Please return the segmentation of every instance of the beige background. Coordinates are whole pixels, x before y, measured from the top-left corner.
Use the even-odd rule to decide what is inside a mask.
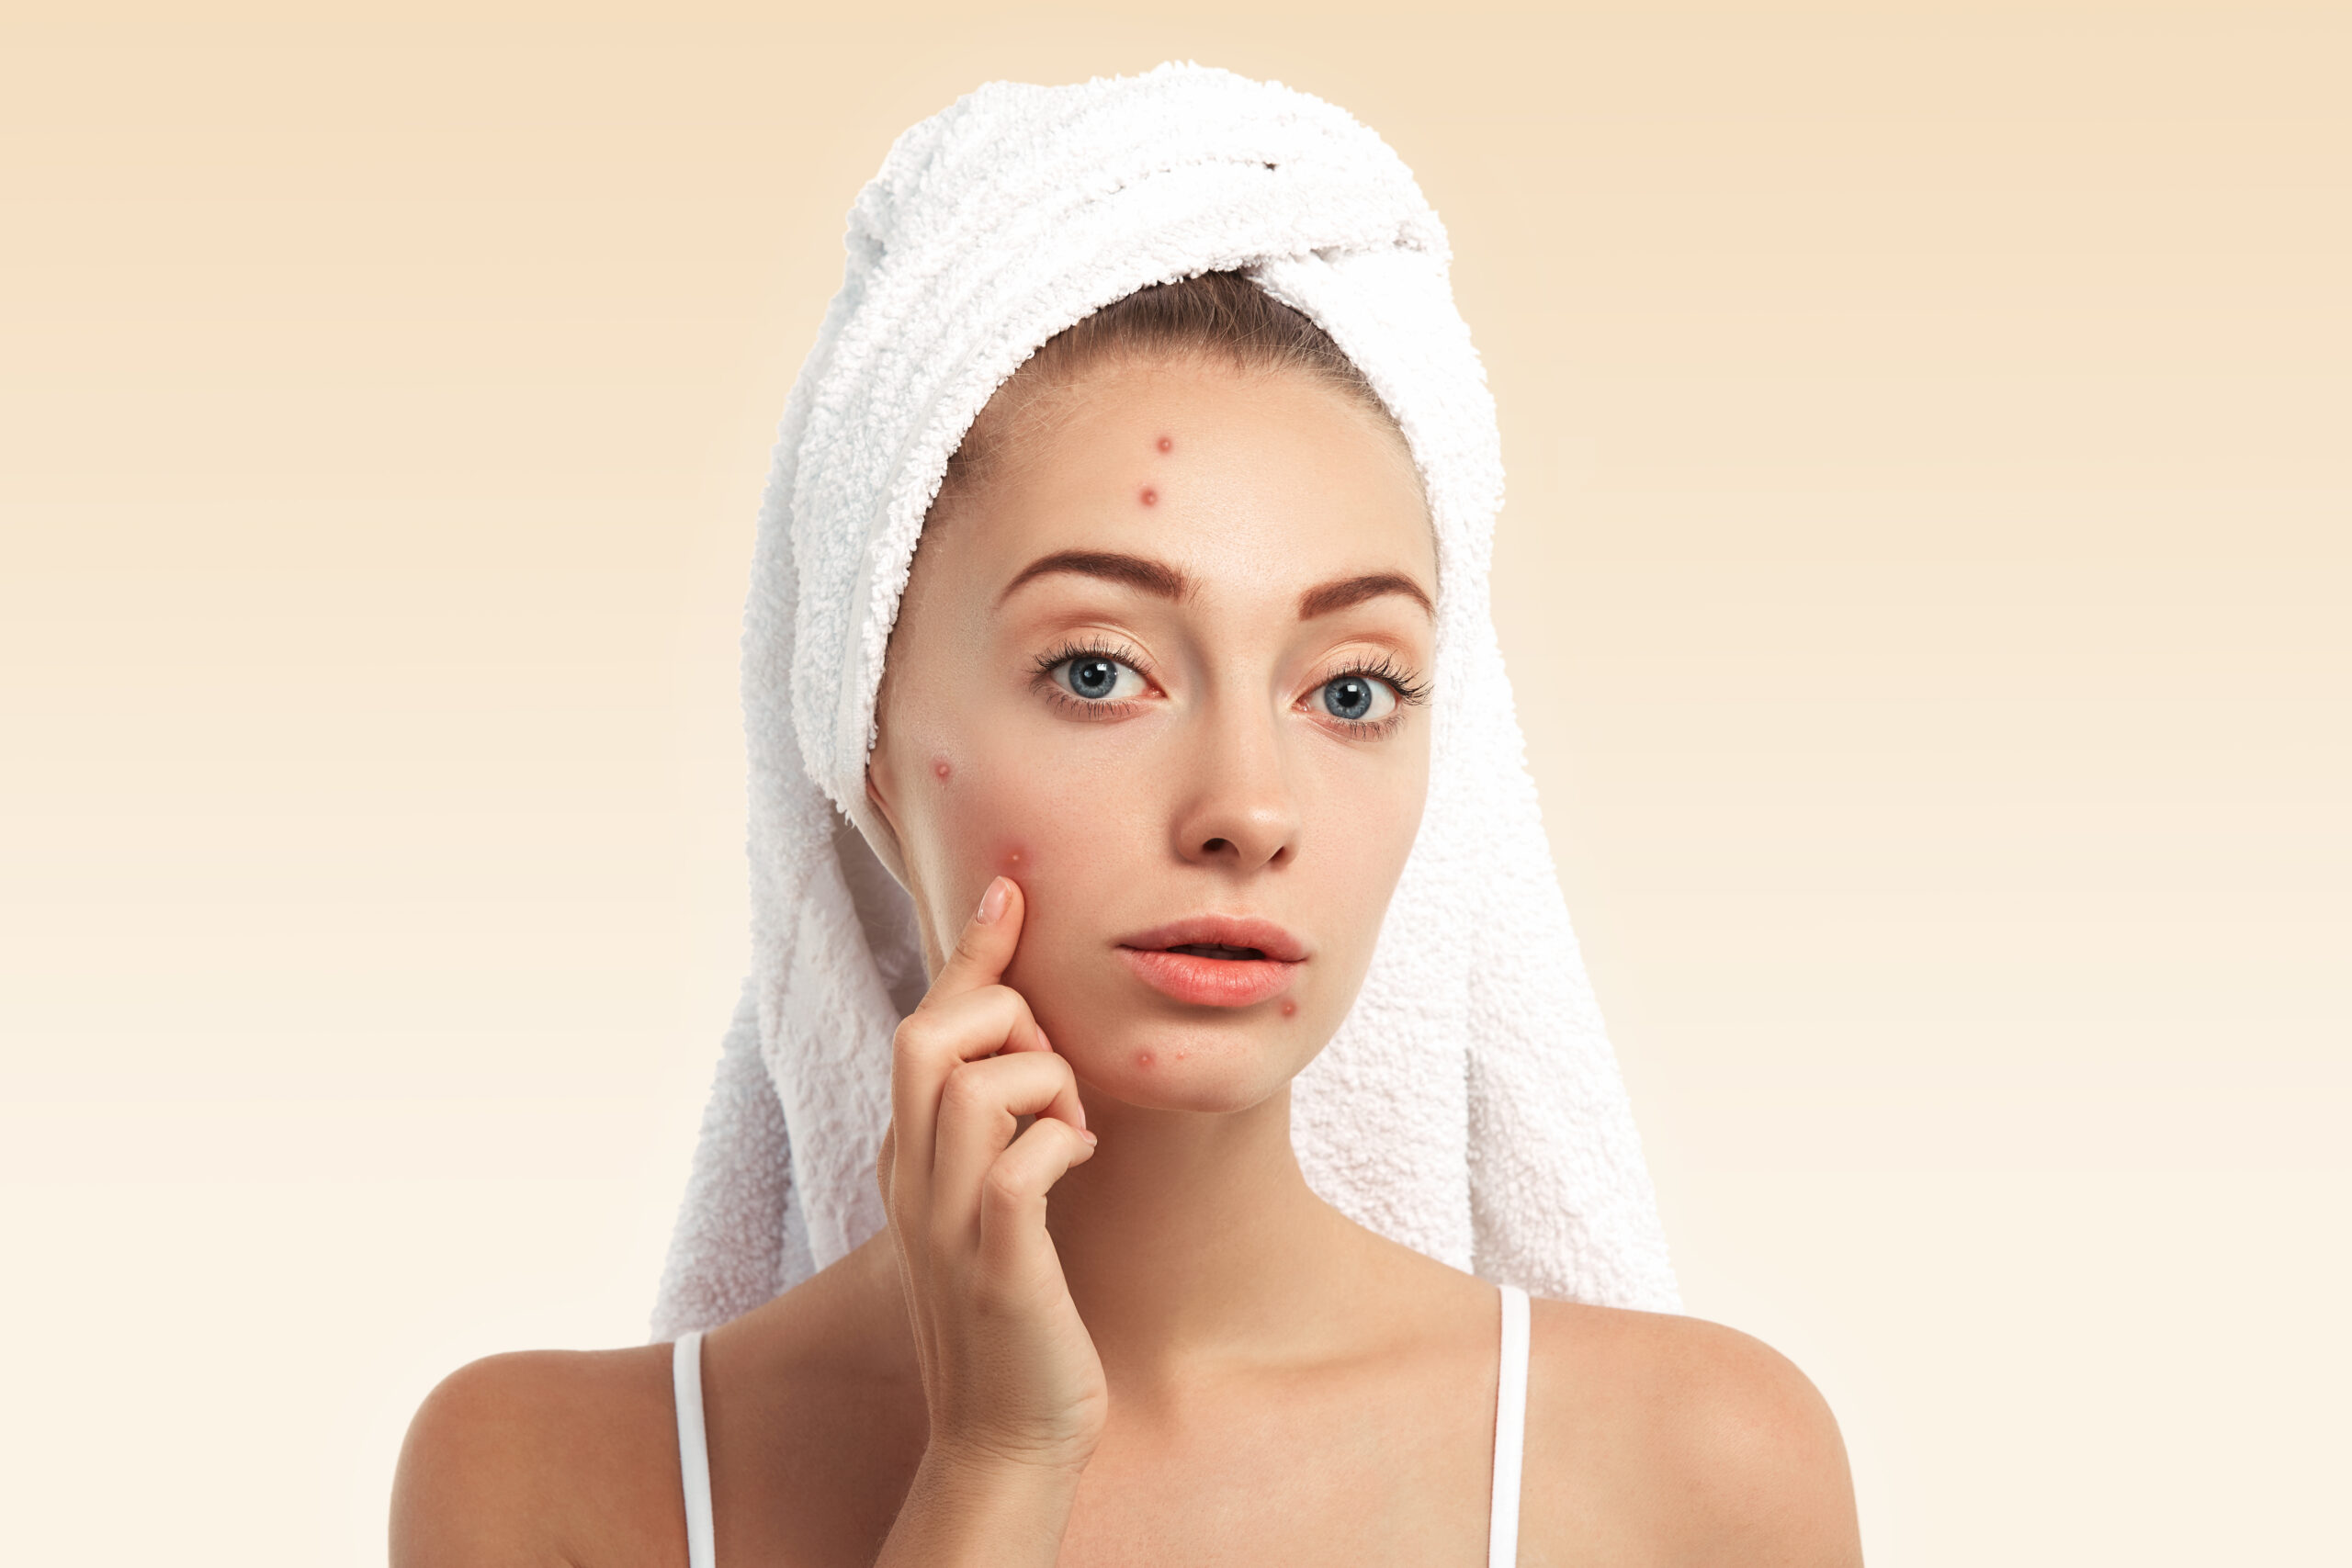
[[[1058,82],[1187,56],[1296,84],[1351,107],[1399,148],[1453,230],[1458,290],[1499,395],[1513,488],[1498,546],[1499,615],[1564,880],[1635,1098],[1690,1308],[1762,1335],[1812,1372],[1844,1421],[1876,1563],[2343,1563],[2352,1148],[2352,20],[2340,6],[1233,6],[1191,1],[1111,17],[1097,9],[754,6],[16,8],[0,57],[0,1554],[27,1562],[357,1563],[379,1559],[385,1488],[405,1417],[438,1374],[494,1348],[637,1340],[745,945],[735,629],[769,432],[839,270],[841,215],[899,130],[993,75]]]

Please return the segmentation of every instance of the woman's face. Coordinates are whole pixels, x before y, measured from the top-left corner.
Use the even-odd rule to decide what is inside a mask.
[[[982,481],[939,510],[924,534],[894,632],[869,790],[898,834],[933,970],[997,874],[1020,883],[1027,908],[1017,955],[1006,976],[1091,1093],[1153,1108],[1230,1111],[1262,1102],[1329,1039],[1360,988],[1389,898],[1417,831],[1427,787],[1435,558],[1425,506],[1402,443],[1377,415],[1311,376],[1165,359],[1102,365],[1044,397]]]

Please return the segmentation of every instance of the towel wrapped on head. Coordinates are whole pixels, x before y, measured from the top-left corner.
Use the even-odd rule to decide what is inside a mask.
[[[896,850],[863,787],[884,656],[926,514],[956,448],[992,394],[1051,336],[1136,289],[1206,272],[1238,270],[1322,326],[1360,368],[1403,431],[1421,476],[1437,538],[1440,582],[1428,806],[1362,991],[1341,1028],[1295,1084],[1293,1138],[1310,1186],[1360,1223],[1444,1262],[1548,1296],[1669,1311],[1679,1300],[1630,1109],[1556,883],[1489,610],[1488,561],[1503,479],[1492,400],[1450,289],[1444,231],[1396,152],[1341,110],[1303,93],[1211,69],[1170,63],[1142,75],[1057,87],[991,83],[901,136],[851,213],[845,276],[788,400],[763,500],[743,638],[742,684],[751,766],[752,968],[728,1034],[653,1319],[657,1339],[727,1321],[841,1258],[884,1224],[872,1169],[889,1113],[890,1034],[926,985],[911,904],[894,877]]]

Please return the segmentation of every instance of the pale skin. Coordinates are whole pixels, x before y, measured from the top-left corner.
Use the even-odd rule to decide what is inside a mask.
[[[1436,564],[1422,499],[1395,431],[1348,395],[1306,375],[1186,358],[1099,364],[1031,404],[1016,446],[929,525],[894,636],[868,791],[900,843],[933,981],[894,1043],[893,1117],[878,1171],[889,1227],[811,1280],[706,1337],[703,1377],[722,1565],[1482,1564],[1497,1380],[1495,1288],[1352,1224],[1310,1191],[1290,1150],[1289,1085],[1346,1015],[1419,822],[1425,791]],[[1828,1408],[1797,1369],[1752,1338],[1697,1319],[1540,1301],[1534,1303],[1521,1563],[1852,1565],[1860,1560],[1847,1461]],[[685,1563],[669,1348],[492,1357],[447,1379],[414,1419],[392,1500],[394,1568]],[[1216,1004],[1153,984],[1152,938],[1204,916],[1272,921],[1289,947],[1192,965],[1282,984]]]

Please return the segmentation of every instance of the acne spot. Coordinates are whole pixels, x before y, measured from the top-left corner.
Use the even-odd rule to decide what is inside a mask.
[[[1029,864],[1029,856],[1024,846],[1017,842],[1006,845],[997,858],[998,869],[1001,874],[1017,877],[1025,865]]]
[[[1139,1067],[1147,1069],[1150,1068],[1155,1063],[1155,1058],[1153,1054],[1149,1052],[1143,1052],[1138,1055],[1136,1061]]]
[[[1171,452],[1173,444],[1171,436],[1162,435],[1158,439],[1157,446],[1158,450],[1164,454]]]
[[[944,753],[933,757],[932,766],[935,776],[943,782],[951,777],[953,770],[952,764]]]
[[[1285,999],[1282,1005],[1281,1011],[1283,1016],[1286,1018],[1294,1016],[1297,1010],[1297,1005],[1295,1001],[1291,999]]]
[[[1148,487],[1141,491],[1139,498],[1142,504],[1146,506],[1151,506],[1156,504],[1159,498],[1157,490]]]

